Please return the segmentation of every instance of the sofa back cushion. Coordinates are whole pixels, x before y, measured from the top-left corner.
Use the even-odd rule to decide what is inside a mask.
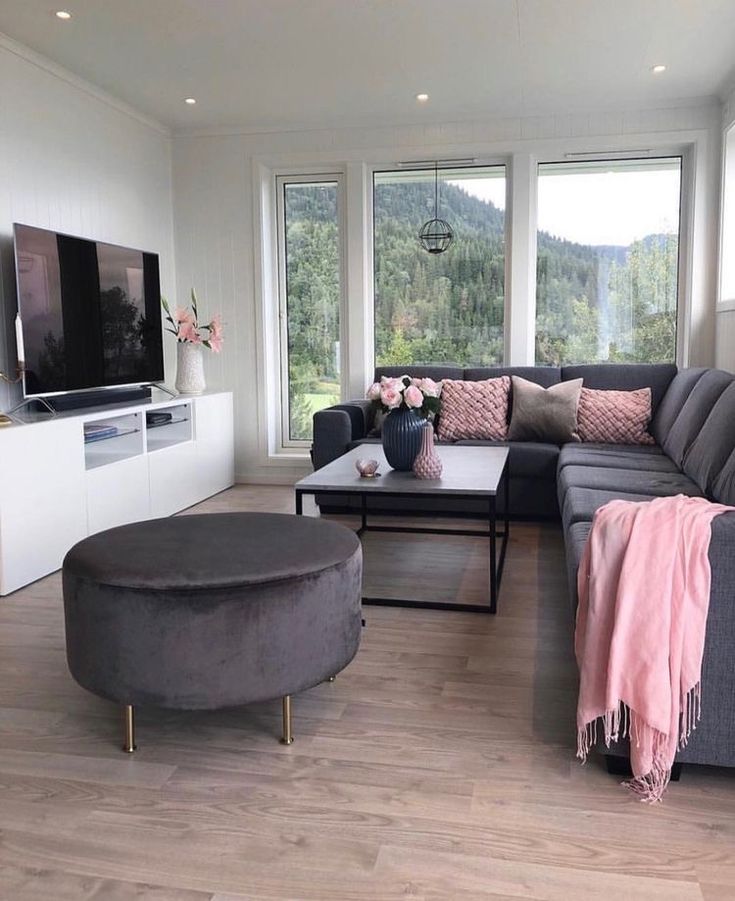
[[[733,380],[733,376],[721,370],[712,369],[707,371],[698,379],[665,437],[662,447],[666,453],[678,466],[682,466],[687,451],[696,438],[715,404],[724,390]]]
[[[723,504],[735,506],[735,450],[734,448],[725,463],[713,481],[712,489],[710,495],[713,500]]]
[[[464,375],[459,377],[471,381],[484,380],[506,376],[510,377],[515,376],[525,379],[546,388],[559,383],[561,379],[561,369],[557,367],[529,366],[516,366],[514,367],[472,367],[464,369]]]
[[[685,455],[682,468],[687,475],[694,480],[705,494],[712,496],[716,479],[735,447],[735,380],[725,388],[717,400],[697,436],[689,447]]]
[[[583,386],[579,402],[577,431],[581,441],[610,444],[639,445],[653,444],[654,440],[647,430],[651,417],[651,389],[647,387],[628,391],[605,389],[591,389]]]
[[[395,378],[405,375],[417,378],[430,378],[436,381],[446,379],[462,379],[464,371],[462,367],[454,364],[411,364],[402,366],[391,365],[387,366],[375,366],[374,382],[378,382],[383,376]]]
[[[691,368],[680,370],[670,384],[663,398],[657,408],[649,430],[659,445],[663,445],[665,439],[688,397],[697,382],[707,370],[706,368]]]
[[[584,388],[622,390],[627,391],[649,387],[651,391],[651,402],[652,412],[655,413],[670,384],[677,373],[677,367],[673,364],[585,364],[581,365],[566,366],[562,367],[562,380],[584,378]]]
[[[441,414],[438,422],[438,435],[441,440],[480,439],[501,440],[506,438],[508,426],[508,411],[510,379],[507,375],[497,378],[479,381],[457,380],[446,379],[443,381]]]

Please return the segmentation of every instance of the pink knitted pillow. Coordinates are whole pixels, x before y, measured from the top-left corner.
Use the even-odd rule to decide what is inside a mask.
[[[442,403],[438,426],[439,438],[445,440],[478,439],[501,440],[506,438],[508,426],[508,411],[510,379],[507,375],[486,380],[470,381],[443,379],[441,399]]]
[[[641,445],[655,444],[654,438],[648,433],[647,428],[651,418],[651,389],[647,388],[628,391],[616,390],[595,390],[582,387],[578,410],[578,431],[581,441],[618,444]]]

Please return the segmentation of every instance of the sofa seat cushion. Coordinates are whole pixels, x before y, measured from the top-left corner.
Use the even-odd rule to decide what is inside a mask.
[[[691,496],[703,496],[699,486],[685,474],[676,472],[653,472],[631,469],[621,469],[587,466],[566,466],[559,472],[558,479],[559,498],[563,499],[567,491],[573,487],[608,490],[652,496],[669,496],[680,494]]]
[[[612,500],[626,500],[635,502],[650,501],[653,497],[649,495],[576,487],[571,487],[566,492],[562,508],[562,518],[565,534],[576,522],[591,522],[596,510]]]
[[[638,453],[633,449],[623,447],[619,450],[613,449],[617,446],[602,447],[589,449],[585,446],[567,445],[561,449],[559,461],[559,470],[567,466],[587,466],[603,468],[647,471],[652,473],[659,472],[677,473],[681,471],[672,460],[662,453]]]
[[[576,611],[578,597],[577,588],[577,574],[582,556],[592,525],[590,521],[580,521],[572,524],[565,535],[565,549],[569,589],[574,611]]]
[[[510,476],[514,478],[525,478],[555,480],[560,450],[558,445],[538,442],[487,441],[472,439],[456,441],[456,446],[507,446],[509,450],[509,459],[508,463]]]

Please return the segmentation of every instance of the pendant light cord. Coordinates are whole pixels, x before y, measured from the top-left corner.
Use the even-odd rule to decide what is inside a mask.
[[[435,203],[434,218],[437,219],[438,217],[438,162],[435,162]]]

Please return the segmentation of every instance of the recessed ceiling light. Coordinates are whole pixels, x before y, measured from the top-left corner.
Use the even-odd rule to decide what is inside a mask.
[[[192,97],[187,97],[184,102],[189,105],[195,105],[197,101],[196,100],[196,99]]]
[[[651,67],[652,73],[656,74],[660,74],[666,71],[666,65],[660,64],[656,64]]]
[[[421,103],[426,103],[429,99],[429,95],[426,93],[420,93],[416,95],[416,100]]]
[[[55,14],[58,19],[65,20],[69,20],[72,18],[72,14],[65,10],[58,10]]]

